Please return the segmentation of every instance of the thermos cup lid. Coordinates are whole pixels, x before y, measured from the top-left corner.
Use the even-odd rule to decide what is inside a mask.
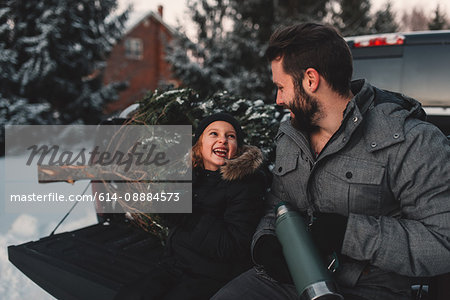
[[[275,206],[274,211],[275,215],[278,217],[289,211],[289,206],[286,202],[282,201]]]

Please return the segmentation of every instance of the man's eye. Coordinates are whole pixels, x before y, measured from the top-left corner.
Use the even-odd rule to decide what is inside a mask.
[[[228,137],[233,139],[237,137],[236,136],[232,134],[231,134],[229,135],[228,136]]]
[[[217,133],[215,132],[210,132],[210,135],[214,135],[217,136]]]

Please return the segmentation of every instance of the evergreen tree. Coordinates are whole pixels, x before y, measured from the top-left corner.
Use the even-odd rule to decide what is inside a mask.
[[[345,36],[350,36],[367,34],[371,33],[370,24],[371,17],[370,12],[371,5],[369,0],[337,0],[338,6],[339,8],[337,12],[336,11],[332,13],[333,17],[333,23],[341,32]]]
[[[226,90],[233,95],[238,95],[251,99],[261,99],[272,104],[274,95],[270,74],[270,67],[264,56],[265,51],[269,37],[275,28],[282,24],[290,24],[301,21],[321,21],[326,14],[326,5],[328,0],[317,1],[313,0],[304,1],[296,0],[251,0],[247,1],[231,0],[189,0],[188,5],[191,17],[198,30],[194,42],[183,36],[176,40],[169,49],[167,58],[172,65],[174,73],[185,85],[194,89],[204,96],[211,95],[217,91]]]
[[[176,89],[167,91],[155,91],[150,93],[139,102],[139,107],[132,118],[134,123],[150,125],[192,125],[194,132],[198,125],[199,121],[211,114],[223,111],[227,111],[239,120],[245,135],[244,141],[248,144],[259,147],[271,162],[274,158],[274,147],[273,138],[278,128],[278,120],[279,114],[273,104],[266,104],[261,100],[251,100],[233,96],[226,92],[219,92],[209,97],[205,98],[192,89]]]
[[[264,55],[269,39],[273,31],[278,27],[282,25],[291,25],[300,22],[320,22],[326,14],[327,9],[326,5],[329,0],[309,0],[305,1],[291,0],[254,0],[250,1],[234,1],[231,3],[236,13],[232,16],[233,22],[233,28],[229,35],[229,40],[234,46],[236,50],[232,52],[230,59],[237,67],[232,77],[228,81],[226,89],[232,92],[236,90],[236,94],[244,96],[251,99],[263,99],[267,102],[272,103],[274,98],[270,67]]]
[[[260,148],[269,162],[274,162],[274,145],[273,140],[279,125],[277,121],[278,112],[273,104],[266,104],[261,100],[256,101],[235,97],[225,92],[215,94],[205,99],[192,89],[176,89],[162,92],[158,90],[150,93],[140,101],[138,109],[133,113],[128,124],[165,125],[192,125],[194,132],[201,120],[207,116],[217,112],[226,111],[230,113],[239,120],[244,132],[244,140],[246,144],[254,145]],[[165,226],[164,217],[153,213],[142,213],[142,209],[137,208],[132,214],[132,222],[165,242],[168,230]],[[125,188],[130,192],[134,192],[142,187],[131,183]]]
[[[402,31],[415,31],[426,30],[428,29],[428,25],[427,25],[429,21],[427,17],[425,15],[423,11],[419,6],[416,6],[412,8],[408,14],[408,12],[404,12],[402,17],[401,28]]]
[[[378,10],[375,14],[375,20],[372,26],[372,29],[374,33],[391,33],[396,32],[399,30],[399,26],[395,20],[395,14],[392,10],[392,6],[391,2],[388,2],[385,9]]]
[[[197,32],[196,41],[192,41],[185,35],[182,28],[178,29],[181,33],[169,49],[167,58],[172,65],[175,77],[181,79],[185,85],[198,91],[203,95],[208,95],[212,91],[224,90],[224,82],[220,79],[230,76],[232,65],[224,57],[235,49],[226,47],[225,38],[226,33],[224,30],[227,12],[226,11],[229,4],[228,0],[218,0],[210,1],[204,0],[198,1],[188,0],[187,5],[190,11],[192,20],[197,28]]]
[[[116,0],[97,1],[83,0],[71,1],[67,0],[29,1],[7,0],[0,3],[0,16],[2,23],[0,34],[4,38],[0,47],[0,61],[3,70],[8,70],[9,75],[2,74],[5,80],[0,86],[2,106],[10,107],[7,112],[1,112],[2,123],[22,122],[27,123],[43,122],[68,124],[73,122],[96,123],[100,120],[104,104],[117,98],[117,92],[124,84],[118,83],[102,86],[102,71],[107,56],[116,40],[122,35],[123,25],[127,17],[127,12],[115,17],[111,15],[117,5]],[[29,115],[24,115],[24,111],[11,109],[11,104],[14,108],[30,105]],[[37,117],[45,111],[49,112],[43,121]],[[21,117],[13,117],[17,113],[21,113]]]
[[[4,146],[5,139],[4,124],[40,124],[45,122],[50,116],[49,104],[32,103],[28,103],[27,99],[21,97],[14,92],[18,54],[17,50],[14,46],[14,22],[12,16],[14,1],[8,0],[2,0],[0,3],[0,90],[0,156],[4,156]]]
[[[7,96],[10,94],[9,78],[11,78],[14,74],[14,70],[13,66],[17,59],[17,53],[13,50],[11,46],[12,42],[12,33],[13,35],[12,26],[13,28],[12,22],[9,17],[11,13],[11,10],[8,6],[8,1],[1,0],[0,3],[0,70],[1,68],[0,77],[0,95]]]
[[[446,29],[448,26],[448,22],[446,18],[446,15],[442,12],[441,12],[439,4],[438,4],[435,9],[434,12],[434,17],[428,22],[428,26],[429,30],[439,30]]]

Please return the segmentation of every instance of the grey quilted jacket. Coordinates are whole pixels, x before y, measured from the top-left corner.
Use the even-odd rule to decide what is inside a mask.
[[[310,215],[318,211],[342,214],[349,217],[341,254],[348,258],[342,262],[335,279],[342,286],[351,287],[357,285],[363,270],[380,275],[377,283],[394,289],[408,286],[407,276],[430,276],[450,272],[450,145],[446,137],[434,126],[424,121],[425,114],[419,102],[402,95],[378,89],[361,80],[352,82],[353,98],[346,108],[341,125],[315,161],[311,152],[308,139],[303,133],[293,128],[288,121],[281,124],[276,139],[277,147],[272,188],[267,198],[268,204],[267,213],[260,223],[253,239],[253,246],[263,234],[274,234],[275,218],[271,207],[280,201],[285,201]]]

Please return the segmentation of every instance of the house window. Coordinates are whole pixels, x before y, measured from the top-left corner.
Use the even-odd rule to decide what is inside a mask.
[[[141,39],[137,38],[127,38],[125,41],[125,55],[127,58],[134,59],[142,60],[143,56],[143,44]]]

